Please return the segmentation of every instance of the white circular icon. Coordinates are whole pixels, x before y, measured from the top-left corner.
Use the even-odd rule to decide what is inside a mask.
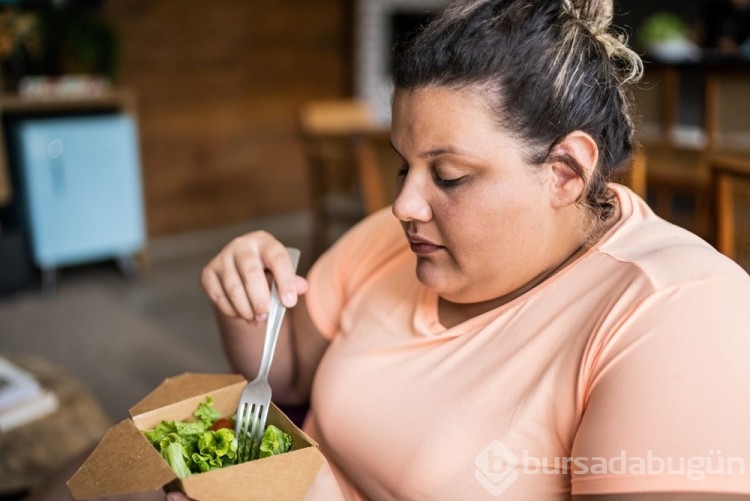
[[[47,153],[50,158],[54,160],[62,156],[64,149],[64,144],[62,140],[57,138],[49,142],[47,149]]]

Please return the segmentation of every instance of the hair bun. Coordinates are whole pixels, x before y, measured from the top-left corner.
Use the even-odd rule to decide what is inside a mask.
[[[613,0],[561,0],[563,11],[586,27],[591,34],[604,48],[608,56],[619,61],[618,67],[620,70],[622,83],[638,81],[642,77],[643,67],[642,59],[633,50],[628,47],[626,37],[622,34],[613,33],[610,28],[614,15]]]
[[[576,19],[587,25],[594,35],[602,32],[606,32],[612,22],[614,15],[613,0],[562,0],[562,4],[563,10]]]

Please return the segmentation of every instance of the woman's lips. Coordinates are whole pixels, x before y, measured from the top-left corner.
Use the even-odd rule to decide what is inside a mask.
[[[409,243],[411,249],[414,253],[423,255],[430,254],[439,250],[443,248],[443,247],[432,242],[419,238],[411,236],[408,236]]]

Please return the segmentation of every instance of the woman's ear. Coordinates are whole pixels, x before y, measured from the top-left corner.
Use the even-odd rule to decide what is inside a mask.
[[[575,203],[584,191],[587,180],[591,178],[597,167],[598,157],[598,148],[596,142],[589,134],[578,130],[570,133],[559,143],[554,148],[551,156],[552,160],[553,186],[554,194],[553,199],[556,207],[568,206]],[[580,167],[581,173],[571,166],[571,160]]]

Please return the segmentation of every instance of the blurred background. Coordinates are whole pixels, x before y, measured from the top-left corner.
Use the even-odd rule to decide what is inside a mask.
[[[302,272],[334,239],[363,216],[389,204],[396,161],[388,147],[391,49],[447,4],[446,0],[217,0],[209,2],[126,0],[0,0],[0,354],[27,370],[61,396],[55,413],[0,435],[0,497],[19,499],[69,456],[92,441],[165,378],[183,372],[227,372],[210,306],[198,285],[201,268],[231,237],[261,227],[303,250]],[[750,240],[742,231],[748,224],[747,153],[750,147],[750,1],[614,0],[615,23],[646,62],[646,78],[634,88],[640,148],[632,169],[618,178],[645,197],[660,215],[695,232],[748,269]],[[83,415],[100,416],[85,434],[60,446],[60,428]],[[5,451],[31,440],[35,449],[11,463]]]

